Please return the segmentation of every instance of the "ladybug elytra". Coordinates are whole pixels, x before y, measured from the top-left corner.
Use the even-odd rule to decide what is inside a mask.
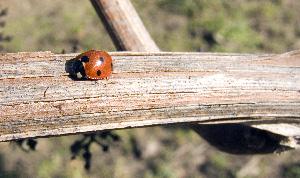
[[[72,67],[72,74],[77,78],[85,78],[97,80],[98,79],[102,79],[108,77],[112,74],[113,69],[113,65],[111,56],[107,53],[103,51],[97,50],[99,51],[93,50],[92,51],[88,51],[80,54],[74,59]]]

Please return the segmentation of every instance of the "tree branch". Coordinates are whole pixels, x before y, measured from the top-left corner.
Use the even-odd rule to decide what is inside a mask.
[[[1,54],[0,59],[1,70],[0,75],[0,135],[0,141],[7,141],[23,138],[70,134],[95,131],[157,125],[200,122],[230,122],[261,121],[270,120],[276,122],[298,122],[300,115],[299,109],[300,105],[300,54],[298,50],[293,52],[277,55],[226,54],[218,53],[179,53],[163,52],[153,53],[131,52],[112,52],[115,70],[112,76],[107,80],[91,81],[74,81],[69,78],[65,68],[66,60],[73,58],[77,54],[53,54],[49,52],[21,53]]]
[[[159,49],[149,34],[131,3],[130,0],[91,0],[91,4],[92,3],[98,15],[111,37],[118,51],[140,51],[155,52],[159,51]]]

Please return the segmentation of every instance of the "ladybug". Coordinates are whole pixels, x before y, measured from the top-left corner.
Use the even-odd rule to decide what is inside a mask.
[[[80,79],[91,79],[96,80],[105,78],[109,77],[112,73],[113,69],[113,65],[111,56],[107,53],[103,51],[97,50],[92,50],[80,54],[74,59],[73,60],[72,69],[72,73],[73,77]]]

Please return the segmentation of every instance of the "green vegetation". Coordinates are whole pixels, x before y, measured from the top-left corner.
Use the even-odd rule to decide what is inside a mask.
[[[215,52],[278,53],[298,49],[300,45],[298,38],[300,37],[299,18],[299,13],[300,3],[295,0],[286,1],[278,0],[271,0],[259,2],[253,1],[238,1],[232,0],[228,1],[188,0],[156,0],[154,1],[142,0],[133,2],[145,25],[160,48],[165,51],[210,51]],[[22,2],[22,6],[18,6],[18,0],[5,1],[2,6],[8,8],[8,15],[0,18],[6,21],[6,26],[0,29],[3,33],[12,37],[10,42],[4,41],[0,43],[3,47],[2,52],[37,51],[51,51],[59,53],[63,50],[67,52],[72,52],[74,45],[79,49],[78,52],[85,51],[92,49],[101,49],[109,51],[114,51],[115,49],[108,35],[97,16],[92,6],[89,2],[84,2],[73,0],[66,1],[52,0],[54,1],[47,0],[40,2],[35,0],[31,1],[27,0]]]
[[[92,6],[89,2],[84,3],[80,1],[61,1],[57,0],[33,1],[22,1],[22,6],[18,5],[20,1],[14,0],[0,3],[1,7],[8,7],[8,15],[2,18],[6,21],[6,26],[2,29],[3,33],[12,37],[11,42],[0,42],[0,44],[4,47],[3,52],[39,51],[51,51],[57,53],[61,53],[63,50],[67,52],[73,52],[73,47],[77,46],[80,51],[86,51],[92,49],[101,49],[109,51],[115,50],[109,36],[103,27],[102,24]]]
[[[272,0],[259,2],[255,1],[237,1],[233,0],[229,1],[210,1],[206,0],[202,1],[196,0],[159,0],[151,3],[147,3],[143,0],[142,3],[136,3],[136,9],[138,9],[145,24],[158,44],[160,48],[166,51],[202,51],[225,52],[236,52],[259,53],[263,52],[270,53],[275,53],[284,52],[297,49],[300,47],[298,40],[299,36],[299,19],[297,18],[299,14],[298,9],[300,5],[297,1],[288,1]],[[149,10],[144,10],[146,6]]]
[[[256,177],[252,170],[257,169],[260,177],[299,177],[299,157],[297,151],[293,151],[277,156],[272,155],[256,156],[258,160],[263,160],[263,166],[256,164],[252,165],[247,169],[252,156],[235,156],[226,154],[212,148],[196,134],[184,126],[170,126],[166,127],[154,127],[143,129],[120,130],[115,132],[120,136],[121,141],[113,142],[109,141],[110,149],[105,153],[99,145],[92,143],[90,148],[92,156],[91,168],[89,172],[84,170],[84,159],[79,156],[73,161],[70,148],[75,141],[81,138],[81,135],[55,138],[48,138],[38,139],[37,151],[24,152],[13,144],[5,143],[0,143],[0,177],[127,177],[237,177],[236,172],[242,169],[247,171],[242,173],[247,177]],[[131,0],[154,40],[163,51],[194,51],[248,53],[280,53],[300,48],[300,10],[300,2],[296,0],[271,0],[261,1],[229,0],[225,1],[191,0]],[[5,26],[0,26],[0,37],[11,37],[0,41],[0,53],[30,51],[51,51],[57,53],[81,52],[93,49],[101,49],[107,51],[116,51],[109,36],[102,25],[89,1],[73,0],[64,1],[56,0],[23,0],[21,6],[18,0],[0,1],[0,8],[7,8],[7,15],[0,17],[0,22],[5,22]]]
[[[291,165],[285,168],[284,174],[283,176],[287,178],[293,178],[300,177],[300,167],[299,163],[297,164]]]

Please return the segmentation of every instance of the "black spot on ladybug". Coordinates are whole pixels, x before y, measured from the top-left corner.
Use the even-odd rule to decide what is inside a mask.
[[[98,77],[99,76],[101,75],[101,71],[99,69],[97,72]]]
[[[101,56],[99,60],[101,61],[102,64],[104,61],[103,56],[102,58]]]
[[[89,60],[88,56],[83,56],[81,59],[82,62],[89,62]]]
[[[111,62],[111,71],[113,71],[113,64]]]

